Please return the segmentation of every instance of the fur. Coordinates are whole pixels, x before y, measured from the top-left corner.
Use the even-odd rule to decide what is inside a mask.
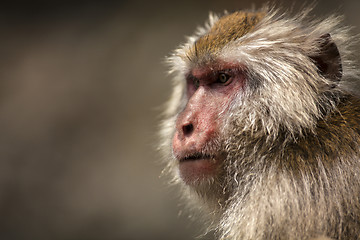
[[[349,28],[341,26],[341,17],[333,16],[320,20],[314,20],[309,17],[310,9],[304,10],[293,17],[267,7],[250,15],[260,16],[249,29],[240,35],[214,47],[205,46],[201,56],[195,54],[194,49],[196,42],[213,32],[213,27],[228,17],[228,12],[222,18],[211,13],[208,23],[202,27],[169,57],[170,71],[174,78],[174,90],[165,113],[165,119],[161,127],[162,142],[160,147],[167,162],[166,172],[170,173],[174,182],[185,192],[186,202],[194,203],[210,216],[209,230],[215,230],[221,239],[308,239],[318,237],[337,239],[360,239],[360,101],[355,87],[359,82],[359,76],[352,58],[352,45],[355,39],[349,35]],[[205,63],[214,59],[245,65],[248,85],[244,92],[240,92],[224,118],[223,127],[224,131],[218,138],[215,147],[220,150],[225,149],[227,157],[223,167],[223,173],[194,189],[185,185],[179,177],[177,163],[172,155],[171,140],[175,130],[174,126],[177,115],[186,106],[184,77],[193,66]],[[321,74],[311,57],[319,53],[322,44],[321,37],[329,33],[340,52],[342,67],[342,80],[334,86],[334,81]]]

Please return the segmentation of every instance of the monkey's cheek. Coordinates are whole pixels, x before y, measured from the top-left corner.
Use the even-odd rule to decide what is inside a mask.
[[[195,185],[201,182],[214,177],[217,175],[218,170],[219,166],[218,161],[217,161],[213,159],[198,159],[200,160],[186,161],[180,162],[179,165],[180,176],[183,181],[188,185]]]

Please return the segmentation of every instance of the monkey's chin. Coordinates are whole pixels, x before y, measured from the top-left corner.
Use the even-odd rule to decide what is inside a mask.
[[[218,169],[219,166],[218,161],[213,158],[201,158],[199,159],[192,159],[180,160],[179,162],[179,166],[180,176],[185,183],[189,185],[195,185],[200,184],[204,181],[208,180],[216,176]]]

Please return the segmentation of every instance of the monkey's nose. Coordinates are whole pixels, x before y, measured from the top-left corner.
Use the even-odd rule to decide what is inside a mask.
[[[188,136],[192,134],[194,130],[194,127],[192,123],[188,123],[188,124],[183,125],[182,129],[183,133],[184,136]]]

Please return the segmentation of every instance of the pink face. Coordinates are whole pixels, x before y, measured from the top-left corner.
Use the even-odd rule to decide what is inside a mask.
[[[186,77],[187,83],[187,104],[185,108],[179,115],[176,122],[176,131],[172,143],[174,155],[179,163],[180,176],[186,184],[192,185],[217,175],[225,158],[223,153],[211,147],[223,130],[221,125],[221,115],[226,112],[232,99],[238,92],[243,90],[245,82],[243,68],[238,65],[220,63],[216,65],[196,68],[192,69]]]

